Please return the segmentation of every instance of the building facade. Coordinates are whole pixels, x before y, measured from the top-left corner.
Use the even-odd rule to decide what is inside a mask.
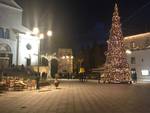
[[[62,49],[58,49],[58,59],[59,59],[58,63],[59,61],[58,66],[58,72],[61,73],[65,72],[69,73],[73,73],[73,56],[72,49],[66,49],[60,48]]]
[[[150,82],[150,32],[149,32],[147,33],[146,33],[130,36],[124,38],[125,46],[126,44],[126,49],[131,51],[131,53],[129,54],[127,54],[128,62],[130,66],[131,70],[131,74],[133,70],[134,71],[137,73],[137,82]]]
[[[0,68],[2,68],[10,66],[11,64],[20,65],[37,65],[38,59],[38,49],[40,39],[35,36],[29,35],[26,34],[30,32],[31,34],[31,31],[22,25],[22,8],[13,0],[0,0],[0,40]]]

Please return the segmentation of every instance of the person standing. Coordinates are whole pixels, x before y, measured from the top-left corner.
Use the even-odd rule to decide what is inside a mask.
[[[100,84],[101,77],[101,73],[99,73],[98,76],[98,83]]]
[[[133,82],[136,83],[137,81],[137,75],[136,70],[133,75]]]
[[[136,83],[137,81],[137,76],[136,69],[134,67],[131,71],[132,75],[131,76],[133,83]]]
[[[39,90],[40,88],[39,82],[40,80],[40,73],[38,73],[40,72],[36,73],[36,89]]]

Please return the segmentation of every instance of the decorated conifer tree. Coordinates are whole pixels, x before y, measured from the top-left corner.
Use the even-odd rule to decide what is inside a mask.
[[[115,4],[114,13],[113,12],[112,22],[112,26],[110,32],[109,40],[107,42],[108,46],[106,54],[106,60],[104,68],[104,82],[113,83],[129,82],[131,79],[130,71],[129,66],[127,62],[125,49],[123,41],[123,36],[121,28],[120,18],[118,12],[118,8],[117,4]]]

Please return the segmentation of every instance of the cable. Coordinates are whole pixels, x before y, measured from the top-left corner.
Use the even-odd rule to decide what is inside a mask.
[[[150,5],[150,1],[144,5],[136,11],[130,16],[122,22],[122,24],[128,21],[138,14],[140,12],[145,8]]]

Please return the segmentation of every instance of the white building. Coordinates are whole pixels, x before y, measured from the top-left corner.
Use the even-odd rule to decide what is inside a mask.
[[[25,28],[22,24],[22,8],[13,0],[0,0],[0,68],[3,67],[7,67],[12,64],[19,65],[23,65],[21,64],[28,65],[37,65],[38,59],[38,54],[39,40],[40,42],[39,38],[35,37],[36,36],[27,35],[27,33],[31,32],[29,29]]]
[[[130,36],[124,38],[124,41],[126,45],[126,49],[132,50],[130,51],[132,52],[127,55],[128,60],[128,64],[129,63],[132,70],[134,70],[135,68],[137,75],[137,81],[140,82],[150,82],[150,32],[146,33]]]

